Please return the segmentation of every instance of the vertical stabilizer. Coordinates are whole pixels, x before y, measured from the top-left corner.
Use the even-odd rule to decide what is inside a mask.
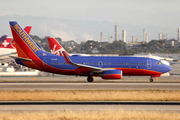
[[[62,46],[57,42],[55,38],[49,37],[48,40],[51,52],[51,53],[56,55],[63,56],[63,55],[62,51],[65,51],[68,56],[70,56]]]
[[[14,21],[10,21],[10,23],[9,21],[12,33],[14,40],[14,41],[16,45],[17,52],[19,57],[28,58],[37,58],[37,56],[40,51],[40,49],[36,44],[26,32],[18,23]]]

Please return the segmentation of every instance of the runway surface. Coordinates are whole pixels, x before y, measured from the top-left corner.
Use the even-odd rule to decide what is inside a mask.
[[[0,90],[146,90],[150,89],[167,90],[180,90],[180,83],[115,83],[111,82],[107,83],[60,83],[56,82],[58,83],[0,83]]]
[[[77,102],[79,101],[71,102],[56,102],[52,101],[48,102],[40,102],[36,101],[34,102],[0,102],[0,111],[45,111],[43,110],[47,111],[66,110],[76,111],[81,110],[149,110],[155,111],[153,110],[160,111],[176,111],[180,112],[180,102],[122,102],[124,101],[120,102],[106,102],[108,101],[102,102]]]
[[[9,82],[41,82],[51,82],[68,83],[87,83],[87,77],[81,77],[69,76],[61,75],[58,75],[54,76],[46,76],[48,77],[40,76],[29,77],[31,76],[23,77],[0,77],[0,83]],[[128,83],[126,82],[132,83],[136,83],[140,82],[149,83],[150,76],[133,76],[129,77],[127,76],[123,76],[123,78],[119,80],[104,80],[99,77],[94,77],[94,82],[97,83],[113,83],[111,82],[118,83]],[[165,76],[157,78],[154,78],[154,82],[157,83],[168,82],[172,83],[173,82],[179,82],[180,84],[180,75],[172,75],[174,76],[169,76],[165,77]]]

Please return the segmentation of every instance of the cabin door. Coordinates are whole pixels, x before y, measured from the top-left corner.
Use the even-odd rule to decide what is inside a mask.
[[[152,61],[151,60],[147,60],[147,69],[151,69],[152,67]]]

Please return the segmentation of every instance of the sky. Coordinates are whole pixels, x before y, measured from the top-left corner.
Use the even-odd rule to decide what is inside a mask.
[[[65,19],[69,20],[90,21],[95,21],[100,22],[106,21],[111,22],[118,25],[120,29],[127,29],[126,28],[126,25],[130,26],[137,27],[137,29],[133,28],[135,35],[139,30],[139,34],[143,34],[143,29],[145,28],[151,39],[158,37],[158,33],[163,33],[167,34],[171,38],[177,38],[177,28],[180,27],[180,9],[179,4],[180,6],[180,0],[65,0],[9,0],[0,0],[0,16],[14,15],[40,17],[45,17]],[[156,37],[152,28],[154,28],[156,32]],[[129,40],[131,35],[133,35],[133,31],[129,36]],[[125,28],[121,28],[121,26],[125,27]],[[148,32],[148,28],[150,29]]]

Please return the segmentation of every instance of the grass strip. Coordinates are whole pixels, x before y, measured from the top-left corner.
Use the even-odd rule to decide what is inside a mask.
[[[5,90],[1,90],[0,93],[0,101],[180,101],[180,91],[156,90],[62,90],[50,91],[30,90]]]

